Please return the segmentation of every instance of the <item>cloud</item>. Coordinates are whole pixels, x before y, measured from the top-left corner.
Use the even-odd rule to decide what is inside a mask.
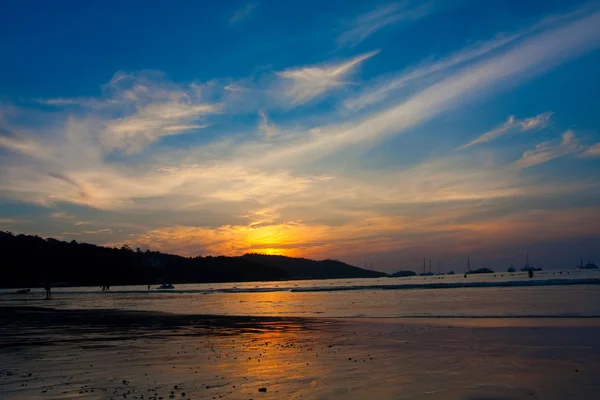
[[[278,135],[280,133],[276,126],[270,122],[267,115],[264,111],[259,112],[260,121],[258,130],[267,138],[271,138]]]
[[[431,3],[423,3],[413,6],[409,0],[397,3],[391,3],[359,16],[352,21],[349,28],[338,37],[338,44],[343,46],[350,45],[355,45],[361,42],[381,29],[402,21],[406,21],[417,20],[424,17],[433,12],[433,7]]]
[[[363,61],[379,53],[379,49],[368,53],[363,54],[346,61],[336,64],[331,64],[290,69],[277,73],[277,75],[283,79],[280,89],[283,97],[287,98],[295,105],[303,104],[315,98],[336,87],[346,84],[342,79],[348,76],[352,71],[354,67]]]
[[[258,7],[259,3],[257,2],[249,2],[239,9],[235,10],[229,21],[231,25],[232,24],[236,24],[248,18],[254,11]]]
[[[545,128],[548,125],[553,114],[552,112],[547,112],[533,117],[520,120],[516,120],[514,116],[509,116],[506,122],[500,126],[482,134],[475,139],[464,145],[458,149],[462,149],[470,147],[474,145],[491,141],[512,131],[528,131]]]
[[[89,230],[83,231],[80,233],[89,234],[97,234],[106,233],[110,233],[114,232],[110,229],[101,229],[97,230]]]
[[[43,105],[61,107],[63,106],[88,105],[94,102],[94,99],[72,98],[67,98],[62,97],[58,98],[49,98],[45,99],[41,98],[34,101]]]
[[[551,112],[546,112],[535,117],[529,118],[519,122],[518,124],[522,131],[527,131],[537,129],[541,129],[545,128],[548,124],[553,113]]]
[[[520,35],[513,35],[506,37],[501,37],[472,46],[452,54],[434,62],[426,62],[416,67],[403,72],[398,75],[387,78],[364,90],[358,95],[345,100],[344,105],[347,109],[358,110],[370,106],[385,100],[393,93],[410,83],[427,77],[475,59],[493,51],[517,39]]]
[[[207,87],[188,86],[178,85],[168,81],[164,75],[155,71],[143,71],[133,74],[118,71],[107,85],[103,85],[103,97],[99,98],[76,99],[62,98],[36,100],[39,102],[59,108],[78,105],[77,111],[71,110],[70,123],[84,125],[89,141],[95,145],[100,144],[108,152],[116,151],[131,154],[139,153],[163,137],[193,132],[206,128],[209,124],[203,122],[207,116],[221,113],[221,105],[204,98]],[[9,147],[38,156],[45,152],[30,141],[3,140],[0,136],[0,146]]]
[[[600,143],[596,143],[588,148],[587,150],[583,152],[580,156],[584,158],[591,158],[600,157]]]
[[[72,219],[75,217],[74,216],[68,213],[64,212],[54,212],[50,214],[49,213],[49,218],[57,220],[67,220]]]
[[[106,152],[120,147],[130,153],[158,139],[153,122],[144,130],[136,130],[141,121],[153,121],[162,128],[161,135],[168,134],[170,129],[178,133],[194,125],[192,121],[218,109],[224,102],[210,103],[210,85],[176,85],[165,80],[164,76],[151,73],[133,74],[117,73],[103,89],[103,99],[90,112],[95,116],[68,117],[64,129],[43,150],[52,153],[52,157],[34,163],[17,160],[4,168],[0,189],[4,195],[14,199],[46,205],[67,202],[103,209],[136,209],[146,199],[170,199],[172,206],[191,202],[201,204],[210,201],[243,201],[258,200],[263,204],[278,200],[281,195],[298,195],[322,184],[333,185],[328,173],[310,171],[314,161],[348,146],[399,134],[445,111],[464,105],[474,92],[480,93],[491,90],[506,81],[513,82],[543,71],[543,66],[556,65],[598,45],[600,41],[600,12],[582,17],[539,34],[503,53],[477,63],[453,74],[393,106],[344,123],[299,127],[273,141],[264,141],[265,137],[283,131],[272,124],[264,110],[259,127],[264,134],[256,141],[256,135],[231,137],[196,149],[181,149],[140,157],[131,162],[106,162]],[[339,80],[358,63],[375,53],[368,53],[341,64],[306,68],[318,78],[302,79],[298,69],[287,78],[292,84],[292,97],[305,101]],[[508,121],[518,129],[533,129],[547,123],[548,113],[530,119]],[[420,197],[449,199],[460,195],[461,190],[432,193]],[[134,139],[131,144],[121,137],[129,138],[129,131]],[[115,107],[122,116],[115,118]],[[363,191],[356,196],[366,196]]]
[[[585,148],[577,142],[574,131],[569,130],[562,134],[562,140],[558,143],[553,143],[552,141],[548,141],[538,144],[534,150],[530,150],[523,153],[522,157],[513,164],[515,167],[522,168],[528,168],[568,155],[580,152]]]
[[[431,81],[436,79],[442,73],[495,52],[507,46],[515,43],[532,34],[568,21],[571,21],[598,10],[593,4],[589,4],[569,13],[549,16],[528,27],[511,34],[497,34],[491,40],[481,41],[434,61],[426,61],[415,67],[411,67],[400,73],[381,79],[377,79],[375,83],[363,90],[359,94],[344,101],[344,107],[354,111],[377,104],[398,93],[402,88],[426,78]]]
[[[218,112],[218,107],[206,104],[202,105],[193,105],[183,102],[153,103],[137,110],[134,115],[113,120],[107,123],[101,142],[109,149],[123,149],[127,154],[137,153],[164,136],[176,135],[205,128],[207,124],[194,124],[192,123],[204,115]]]
[[[42,158],[47,155],[47,150],[40,143],[25,136],[9,132],[7,131],[5,135],[1,130],[0,133],[0,148],[4,148],[10,151],[19,153],[31,157]]]
[[[472,65],[422,90],[406,100],[378,112],[374,112],[361,119],[340,125],[323,128],[324,133],[280,151],[271,153],[260,161],[272,163],[274,159],[290,161],[299,158],[304,159],[308,156],[312,159],[321,158],[343,147],[381,139],[388,136],[397,135],[442,113],[466,104],[476,96],[481,96],[495,90],[501,90],[503,84],[512,84],[539,75],[564,62],[600,46],[600,12],[596,11],[567,23],[547,29],[500,54]]]
[[[53,220],[62,221],[72,221],[72,226],[81,226],[90,224],[92,222],[76,220],[76,216],[66,212],[53,212],[48,215],[49,218]]]

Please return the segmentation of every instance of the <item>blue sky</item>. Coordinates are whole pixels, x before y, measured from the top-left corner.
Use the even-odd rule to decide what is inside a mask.
[[[423,257],[441,261],[444,269],[462,270],[467,254],[478,264],[501,269],[522,263],[528,251],[536,264],[547,268],[572,266],[580,256],[597,258],[600,239],[600,136],[599,130],[600,3],[555,1],[404,1],[397,2],[327,1],[175,2],[141,1],[115,2],[6,2],[0,20],[0,167],[0,229],[100,244],[137,246],[188,255],[263,253],[337,259],[390,271],[419,265]]]

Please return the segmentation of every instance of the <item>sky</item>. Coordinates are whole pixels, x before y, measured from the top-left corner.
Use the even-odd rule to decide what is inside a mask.
[[[102,2],[6,0],[0,18],[0,230],[113,246],[126,245],[188,256],[239,255],[252,252],[339,260],[388,272],[421,268],[424,257],[443,270],[464,271],[468,255],[473,266],[499,269],[524,265],[526,253],[535,267],[570,268],[582,258],[600,259],[600,3],[594,1],[518,0],[292,1],[106,1]]]

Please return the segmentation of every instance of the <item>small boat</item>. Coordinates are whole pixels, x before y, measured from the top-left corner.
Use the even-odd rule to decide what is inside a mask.
[[[589,260],[588,259],[588,263],[585,265],[583,264],[583,260],[581,257],[581,261],[579,266],[578,267],[578,268],[583,269],[598,269],[598,266],[593,262]]]
[[[157,288],[157,289],[161,290],[166,289],[175,289],[175,287],[173,285],[169,284],[162,284],[162,285]]]
[[[29,289],[20,289],[22,290],[18,290],[14,293],[19,294],[26,294],[30,293],[31,290]]]

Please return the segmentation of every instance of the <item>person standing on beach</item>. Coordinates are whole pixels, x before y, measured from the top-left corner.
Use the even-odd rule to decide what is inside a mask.
[[[51,283],[50,281],[46,281],[45,285],[44,283],[44,288],[46,292],[46,300],[48,300],[52,298],[51,291]]]

